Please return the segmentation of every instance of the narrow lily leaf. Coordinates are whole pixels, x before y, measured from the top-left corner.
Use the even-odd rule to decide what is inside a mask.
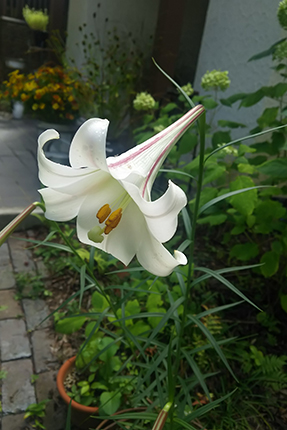
[[[224,273],[228,273],[236,271],[245,270],[256,268],[262,266],[262,264],[255,264],[255,265],[235,266],[233,267],[220,269],[216,270],[216,273],[220,274]],[[191,283],[191,287],[193,287],[207,279],[213,276],[210,274],[205,274],[196,279]]]
[[[156,66],[161,72],[164,76],[166,76],[169,81],[172,82],[181,93],[186,100],[188,104],[189,104],[191,108],[195,107],[195,105],[193,102],[180,86],[177,82],[172,79],[156,62],[153,58],[153,61]]]
[[[178,174],[189,177],[190,178],[196,181],[198,181],[196,180],[198,179],[193,176],[185,172],[177,170],[171,169],[160,169],[159,172],[173,173]]]
[[[187,239],[178,247],[178,250],[182,252],[191,244],[191,240]]]
[[[244,303],[244,301],[240,301],[233,303],[216,307],[217,308],[211,308],[207,310],[196,315],[197,318],[199,319],[211,314],[220,312],[224,310],[229,309],[240,304]]]
[[[45,246],[53,248],[58,249],[71,253],[73,252],[68,246],[57,243],[51,242],[45,242],[44,243]],[[43,241],[41,241],[30,239],[21,238],[21,240],[33,243],[40,245],[43,243]]]
[[[221,359],[224,364],[236,381],[237,381],[237,379],[228,363],[226,358],[219,346],[217,342],[211,333],[199,319],[191,315],[188,315],[188,318],[192,320],[203,333],[207,338]]]
[[[79,303],[79,307],[80,309],[82,305],[82,301],[85,287],[85,282],[86,276],[85,278],[86,272],[86,266],[85,264],[81,267],[80,278],[80,294]]]
[[[201,386],[209,401],[211,402],[210,394],[208,388],[206,384],[203,376],[197,364],[191,355],[187,353],[188,352],[184,350],[186,349],[182,349],[182,352],[191,367]]]
[[[186,291],[186,286],[183,278],[182,273],[178,272],[176,272],[177,279],[178,279],[181,290],[183,296],[185,297]]]
[[[59,306],[45,318],[41,321],[41,324],[46,321],[46,320],[52,316],[61,309],[66,306],[66,305],[80,294],[80,290],[74,294],[72,295],[67,299]],[[88,289],[94,288],[94,285],[89,285],[85,287],[85,291],[90,290]]]
[[[94,261],[95,251],[95,247],[91,246],[90,251],[89,262],[89,266],[90,270],[93,270],[95,259]]]
[[[287,126],[287,124],[284,125],[276,127],[257,133],[247,136],[234,140],[228,143],[227,144],[217,148],[214,150],[209,154],[207,156],[204,161],[204,163],[212,156],[219,151],[227,147],[241,142],[250,139],[255,138],[262,135],[269,133],[270,133],[279,129],[284,128]]]
[[[168,377],[167,379],[168,391],[168,397],[169,401],[173,403],[174,401],[174,390],[175,384],[173,372],[172,359],[172,342],[169,342],[168,349],[167,365],[168,365],[167,373]]]
[[[69,403],[68,408],[66,422],[65,430],[71,430],[71,416],[72,406],[71,408],[72,398]]]
[[[88,343],[94,334],[98,329],[102,321],[106,315],[109,309],[107,308],[100,314],[97,320],[94,325],[94,326],[89,335],[81,347],[79,352],[78,353],[79,356],[85,348]]]
[[[177,308],[184,302],[185,298],[184,297],[180,297],[182,298],[177,299],[170,307],[166,313],[167,314],[160,314],[164,316],[163,317],[159,323],[154,329],[151,336],[148,338],[146,343],[144,347],[145,349],[149,346],[151,342],[155,337],[158,333],[164,326],[171,316],[173,316],[174,313]]]
[[[245,188],[226,193],[227,194],[222,195],[211,200],[202,206],[199,210],[199,214],[203,213],[206,210],[213,205],[221,201],[234,195],[238,194],[255,189],[264,188],[268,188],[272,187],[269,185],[265,185],[267,186],[261,185],[263,186],[258,186]]]
[[[199,352],[207,350],[212,348],[212,345],[210,344],[206,344],[199,347],[193,349],[188,352],[192,355],[193,355]],[[231,338],[225,339],[217,342],[218,346],[224,345],[237,339],[237,337],[233,337]],[[217,373],[216,371],[215,375]]]
[[[230,397],[235,393],[237,389],[235,389],[230,393],[216,400],[211,403],[205,405],[197,409],[186,417],[187,420],[188,418],[188,421],[191,421],[196,419],[206,414],[211,410],[218,406],[221,403]],[[183,420],[175,419],[176,422],[180,422],[178,421],[184,422]]]
[[[187,237],[190,241],[191,237],[192,230],[190,218],[187,210],[185,206],[182,210],[182,215],[185,228],[187,236]]]
[[[241,292],[230,282],[219,274],[217,271],[214,271],[210,269],[202,267],[197,267],[193,270],[203,271],[202,272],[209,274],[213,277],[220,281],[221,283],[225,285],[236,294],[260,311],[262,311],[258,307]]]

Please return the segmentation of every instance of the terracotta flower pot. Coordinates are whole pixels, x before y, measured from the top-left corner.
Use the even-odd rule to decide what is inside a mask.
[[[107,420],[103,421],[97,418],[99,408],[97,407],[85,406],[71,399],[68,395],[64,386],[64,382],[68,374],[71,373],[75,366],[76,355],[66,361],[60,368],[57,375],[57,387],[60,395],[67,405],[71,404],[71,418],[73,423],[78,426],[82,429],[86,429],[95,428],[103,430],[114,429],[117,425],[117,421]],[[136,408],[127,409],[116,412],[114,415],[122,414],[130,412],[141,412],[146,410],[146,407],[138,407]]]
[[[95,428],[101,421],[94,417],[94,416],[98,415],[98,407],[85,406],[71,399],[68,395],[64,386],[64,382],[68,374],[71,373],[75,365],[76,355],[66,361],[60,368],[57,375],[57,387],[60,395],[67,405],[71,404],[71,416],[72,422],[78,426],[83,429],[88,429],[93,426]]]

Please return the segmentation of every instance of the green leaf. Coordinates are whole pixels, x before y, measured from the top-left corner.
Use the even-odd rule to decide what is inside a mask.
[[[268,126],[270,126],[274,125],[274,123],[277,117],[278,113],[279,107],[273,107],[271,108],[266,108],[263,113],[257,120],[257,122],[262,129]]]
[[[101,341],[99,345],[99,351],[104,350],[99,356],[102,361],[106,362],[115,355],[119,348],[119,346],[115,343],[113,339],[107,336],[105,336],[105,337],[101,339]]]
[[[287,294],[284,295],[283,293],[280,297],[280,301],[282,309],[287,313]]]
[[[231,107],[233,103],[234,103],[245,98],[246,98],[247,94],[245,93],[237,93],[225,99],[220,99],[220,101],[223,105]]]
[[[226,171],[226,167],[224,166],[219,165],[215,163],[213,164],[208,165],[208,168],[204,175],[203,184],[204,185],[205,185],[221,177]]]
[[[236,128],[242,127],[241,128],[247,127],[245,126],[247,125],[240,123],[231,121],[223,120],[218,120],[218,125],[222,127]]]
[[[256,152],[256,149],[253,148],[249,146],[244,144],[240,144],[238,151],[238,155],[241,156],[245,154],[246,153],[252,153]]]
[[[122,396],[120,392],[110,391],[112,392],[103,392],[100,397],[100,410],[104,412],[106,414],[110,416],[116,412],[120,406],[121,402],[121,398]]]
[[[149,324],[154,328],[158,326],[162,320],[163,317],[149,317],[148,320]],[[164,314],[166,313],[166,309],[161,307],[154,307],[156,308],[152,308],[149,310],[152,314],[154,312],[159,312],[163,314]],[[162,328],[163,330],[163,327]]]
[[[210,215],[203,218],[201,218],[197,220],[198,224],[209,224],[212,226],[223,224],[226,220],[227,219],[227,215],[225,214],[217,214],[215,215]]]
[[[232,258],[234,257],[241,261],[247,261],[251,259],[256,257],[259,253],[258,245],[253,243],[247,243],[243,244],[237,244],[233,246],[230,252],[230,257]]]
[[[81,328],[85,322],[86,321],[86,317],[82,316],[72,316],[74,317],[70,317],[64,318],[58,321],[55,327],[55,330],[59,333],[67,334],[71,334],[75,332]]]
[[[248,94],[241,102],[239,107],[249,107],[254,105],[258,103],[265,95],[264,91],[262,88],[253,93]]]
[[[231,197],[229,201],[232,206],[240,213],[247,216],[252,214],[257,202],[257,189],[252,189],[254,190],[247,191],[243,194],[238,194]],[[241,175],[236,178],[236,180],[230,183],[230,190],[235,191],[254,186],[254,183],[252,179],[246,176]]]
[[[238,171],[241,173],[252,174],[256,171],[256,167],[249,164],[241,164],[239,163],[237,167],[238,167]]]
[[[230,233],[232,234],[230,235],[238,235],[244,232],[245,230],[245,225],[241,224],[243,225],[237,225],[232,229]]]
[[[134,299],[136,300],[132,300],[128,301],[125,307],[125,311],[127,311],[129,315],[133,315],[138,314],[142,311],[141,310],[138,300]],[[148,297],[155,296],[153,295],[152,295]]]
[[[259,172],[277,179],[286,179],[287,177],[287,158],[277,158],[275,159],[266,161],[266,162],[261,165],[257,166],[257,168]]]
[[[108,302],[103,295],[96,291],[92,294],[92,296],[91,301],[93,309],[97,312],[101,313],[102,312],[109,307],[109,303]]]
[[[218,104],[214,99],[210,98],[205,98],[203,99],[202,100],[202,105],[208,110],[215,109],[218,105]]]
[[[198,136],[193,133],[185,133],[177,145],[178,150],[178,154],[181,155],[188,153],[193,150],[193,149],[198,143]]]
[[[129,332],[130,332],[135,336],[147,337],[150,331],[150,326],[143,321],[137,321],[133,326],[129,327]]]
[[[202,375],[200,370],[197,364],[191,355],[184,349],[182,349],[182,352],[183,354],[186,358],[191,367],[193,372],[197,378],[205,394],[209,400],[210,402],[211,400],[209,392],[209,391],[206,384],[204,380],[204,376]]]
[[[260,262],[265,264],[260,268],[262,275],[266,278],[273,276],[278,270],[279,266],[279,260],[280,256],[275,252],[273,251],[269,251],[265,253],[262,255]]]
[[[261,59],[271,55],[273,54],[277,46],[286,40],[286,38],[284,38],[275,43],[269,48],[268,49],[261,52],[251,57],[248,61],[248,62]]]

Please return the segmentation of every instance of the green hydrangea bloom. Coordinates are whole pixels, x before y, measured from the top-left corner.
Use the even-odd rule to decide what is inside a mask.
[[[206,90],[210,90],[212,89],[217,90],[219,89],[223,91],[227,89],[230,85],[230,80],[228,76],[228,71],[224,71],[214,70],[210,72],[208,71],[207,71],[202,78],[201,83],[202,88]]]
[[[189,96],[191,96],[194,92],[194,90],[191,84],[189,83],[187,83],[187,84],[181,87],[184,92]]]
[[[287,58],[287,40],[286,40],[277,45],[273,54],[273,60],[281,61]]]
[[[142,92],[137,94],[135,100],[134,98],[133,105],[134,109],[138,110],[139,111],[143,110],[144,111],[150,110],[154,108],[156,103],[154,99],[151,95],[146,92]]]
[[[287,30],[287,0],[284,0],[279,3],[279,4],[277,12],[277,16],[280,24],[283,29]]]
[[[238,157],[238,150],[232,146],[227,146],[229,147],[222,148],[221,152],[227,155],[232,155],[236,157],[237,155]],[[221,143],[223,144],[218,144],[217,147],[219,148],[225,145],[225,143]]]

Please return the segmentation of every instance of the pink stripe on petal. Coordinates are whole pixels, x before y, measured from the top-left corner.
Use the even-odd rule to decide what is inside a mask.
[[[180,130],[177,134],[172,140],[166,148],[164,149],[156,160],[149,172],[147,177],[145,181],[142,193],[142,197],[144,197],[144,196],[148,182],[150,178],[156,167],[162,159],[163,158],[165,154],[179,137],[180,135],[184,133],[186,129],[190,126],[192,122],[196,120],[202,113],[203,112],[199,112],[195,117],[193,117],[191,122],[187,123],[185,127]]]
[[[186,120],[186,117],[190,116],[191,111],[189,111],[181,118],[161,132],[156,135],[150,139],[147,144],[143,146],[139,145],[140,146],[138,150],[131,153],[130,155],[128,150],[127,152],[127,156],[113,163],[109,163],[108,166],[110,168],[114,168],[119,167],[134,159],[162,139],[176,128]],[[192,110],[193,114],[199,110],[202,110],[202,106],[198,105]],[[197,117],[192,117],[191,119],[192,123],[199,115],[195,116]],[[187,128],[185,127],[181,132]],[[188,122],[188,127],[190,124]]]

